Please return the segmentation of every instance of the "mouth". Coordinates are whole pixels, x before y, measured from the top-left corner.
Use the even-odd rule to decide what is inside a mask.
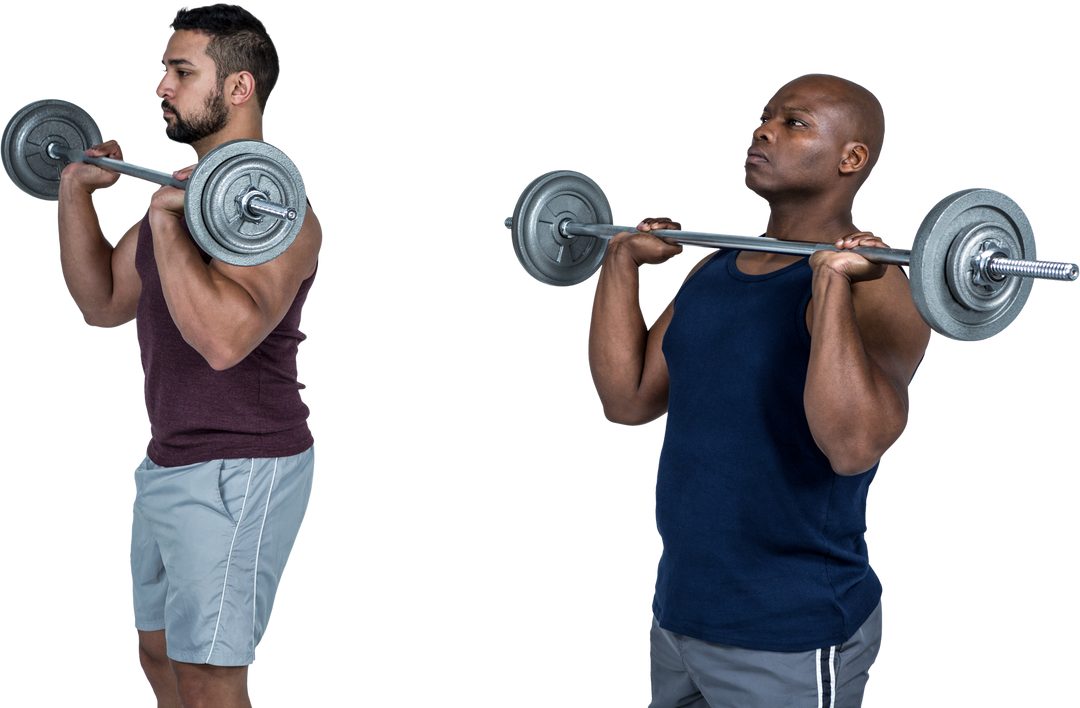
[[[163,112],[163,117],[167,120],[171,117],[176,117],[176,112],[174,108],[166,102],[164,100],[161,105]]]
[[[752,148],[747,151],[747,158],[745,162],[746,165],[755,164],[761,164],[768,163],[768,159],[759,149]]]

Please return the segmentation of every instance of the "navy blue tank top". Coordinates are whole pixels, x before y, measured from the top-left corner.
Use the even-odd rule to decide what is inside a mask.
[[[766,275],[743,274],[735,265],[737,251],[721,251],[689,278],[675,298],[674,314],[662,343],[670,377],[669,410],[657,481],[657,524],[663,543],[653,608],[660,626],[673,632],[716,643],[770,651],[803,651],[840,644],[852,636],[880,602],[881,586],[869,563],[864,538],[866,493],[878,467],[849,478],[835,473],[811,436],[802,402],[811,345],[805,317],[811,294],[812,273],[807,258]]]

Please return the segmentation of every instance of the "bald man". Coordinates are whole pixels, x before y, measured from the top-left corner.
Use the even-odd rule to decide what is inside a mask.
[[[925,350],[930,332],[914,307],[906,277],[899,268],[870,263],[850,249],[885,246],[881,240],[853,225],[852,201],[878,159],[884,135],[884,117],[878,100],[863,87],[836,77],[812,74],[787,83],[766,105],[745,162],[746,185],[770,203],[766,237],[836,245],[840,251],[817,252],[811,257],[719,250],[698,263],[652,329],[645,326],[637,296],[639,265],[663,263],[683,249],[650,233],[681,226],[667,219],[645,219],[637,231],[612,238],[604,260],[594,301],[589,361],[606,416],[615,422],[636,426],[669,413],[657,484],[657,523],[664,545],[654,597],[651,640],[653,708],[699,706],[751,708],[859,706],[881,636],[880,583],[870,566],[864,541],[866,496],[880,459],[905,428],[908,407],[907,386]]]

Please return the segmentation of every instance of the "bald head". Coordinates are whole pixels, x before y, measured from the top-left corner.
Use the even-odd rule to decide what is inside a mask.
[[[776,93],[780,96],[787,88],[795,88],[812,93],[843,116],[843,123],[838,127],[845,141],[862,143],[867,146],[869,153],[866,167],[857,174],[859,184],[864,181],[875,164],[882,148],[884,133],[884,115],[880,103],[872,93],[858,84],[836,76],[821,74],[810,74],[798,78],[788,83]]]

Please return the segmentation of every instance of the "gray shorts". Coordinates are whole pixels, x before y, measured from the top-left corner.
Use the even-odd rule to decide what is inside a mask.
[[[312,484],[314,448],[286,458],[218,460],[179,467],[160,467],[146,458],[135,472],[136,488],[132,528],[131,561],[136,629],[143,631],[165,630],[168,657],[180,662],[226,666],[250,665],[269,619],[278,584],[306,510]]]
[[[859,708],[870,669],[877,655],[881,639],[881,603],[852,637],[840,645],[802,652],[775,652],[752,650],[712,643],[679,635],[660,628],[654,617],[651,634],[652,684],[652,708]]]

